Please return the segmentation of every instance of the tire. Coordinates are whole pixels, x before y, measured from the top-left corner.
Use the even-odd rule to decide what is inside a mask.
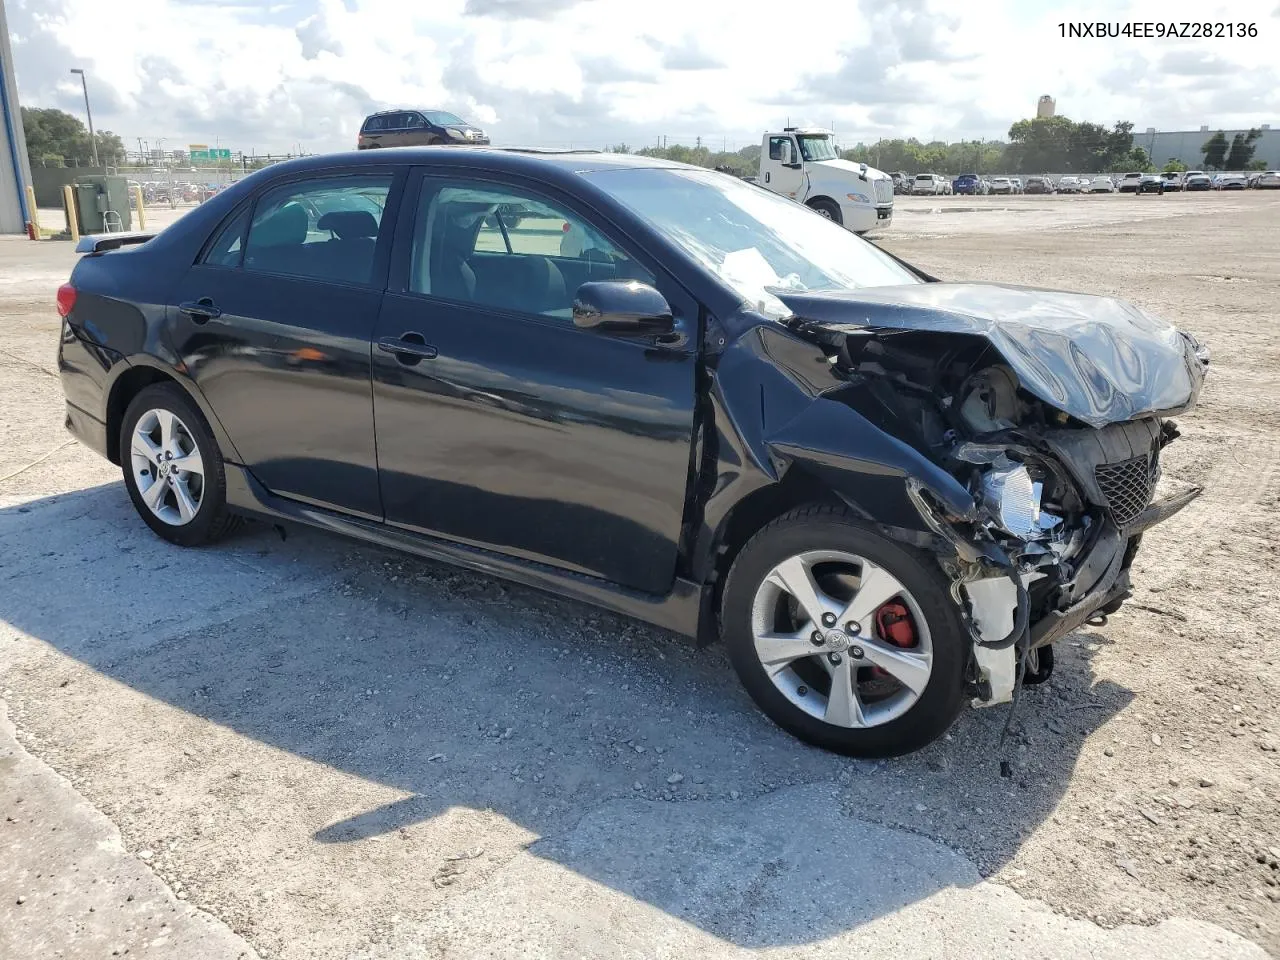
[[[759,530],[738,553],[726,581],[720,609],[722,635],[731,661],[748,694],[774,722],[803,741],[835,752],[858,757],[896,756],[918,750],[942,735],[952,724],[963,704],[970,643],[942,572],[930,556],[885,538],[862,524],[843,507],[812,505],[790,511]],[[831,696],[820,696],[821,673],[833,655],[816,646],[813,655],[787,653],[788,665],[769,674],[757,649],[757,625],[761,623],[762,598],[779,589],[775,577],[780,565],[791,565],[804,554],[821,560],[834,555],[855,555],[895,579],[903,592],[890,595],[908,605],[911,626],[917,632],[914,663],[931,656],[926,682],[917,674],[918,693],[899,683],[896,676],[866,665],[872,651],[866,630],[878,634],[880,627],[849,626],[844,669],[852,672],[857,716],[865,725],[838,725],[825,719],[831,715]],[[873,684],[891,685],[888,699],[869,699],[866,677]],[[803,643],[813,621],[798,613],[785,629],[798,627]],[[832,565],[817,562],[811,567],[810,583],[824,583],[813,571]],[[877,625],[887,605],[882,603],[868,619]],[[863,587],[867,566],[861,566],[854,600]],[[804,685],[804,676],[816,676],[812,691]],[[759,628],[767,633],[780,629],[776,623]],[[880,651],[893,648],[883,640],[875,641]],[[840,633],[839,625],[818,633]],[[797,640],[787,637],[793,651]],[[802,710],[796,699],[810,707]]]
[[[832,201],[825,198],[819,198],[809,202],[807,205],[816,212],[839,225],[843,225],[842,215],[838,206]]]
[[[120,458],[126,487],[137,512],[156,535],[179,546],[198,546],[216,541],[240,525],[241,518],[231,513],[226,503],[226,483],[222,455],[200,411],[181,388],[169,382],[145,387],[129,404],[120,427]],[[150,506],[140,485],[149,476],[160,493],[160,508]],[[139,430],[148,431],[154,421],[153,448],[143,455],[144,444],[134,445]],[[166,414],[172,418],[168,444],[164,443]],[[192,470],[174,470],[180,463],[188,463]],[[185,505],[178,493],[186,491]],[[167,493],[160,484],[170,485]]]

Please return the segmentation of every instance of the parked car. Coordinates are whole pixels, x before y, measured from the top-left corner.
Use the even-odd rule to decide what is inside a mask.
[[[1031,176],[1027,178],[1025,189],[1025,194],[1052,194],[1056,192],[1052,180],[1046,176]]]
[[[1096,193],[1116,193],[1116,185],[1110,177],[1102,176],[1097,176],[1089,180],[1086,192],[1091,194]]]
[[[1247,182],[1246,178],[1243,174],[1237,173],[1219,173],[1212,179],[1212,188],[1215,190],[1242,190],[1246,188]]]
[[[1184,185],[1182,172],[1164,171],[1159,176],[1164,182],[1166,191],[1181,191]]]
[[[1211,179],[1204,171],[1187,171],[1183,176],[1184,190],[1188,192],[1197,191],[1206,191],[1211,189],[1212,185]]]
[[[1200,488],[1156,495],[1161,450],[1179,434],[1168,418],[1195,405],[1209,356],[1193,338],[1134,306],[1106,297],[992,284],[941,282],[790,200],[714,171],[637,156],[410,149],[304,157],[255,172],[158,233],[83,237],[71,279],[58,290],[60,371],[70,432],[119,466],[139,517],[160,539],[186,547],[214,542],[246,516],[304,524],[552,591],[709,641],[719,637],[748,692],[774,721],[808,742],[853,755],[898,755],[941,737],[966,702],[1009,702],[1018,684],[1048,677],[1053,642],[1125,601],[1141,533],[1194,499]],[[592,238],[575,256],[561,253],[562,224]]]
[[[952,184],[954,195],[981,195],[987,192],[986,184],[977,174],[961,174]]]
[[[909,193],[912,180],[909,174],[904,171],[897,171],[890,174],[892,181],[894,195],[903,195]]]
[[[1007,177],[991,177],[988,188],[990,193],[995,194],[1012,194],[1014,191],[1013,182]]]
[[[358,134],[357,149],[367,149],[400,146],[453,144],[484,145],[490,142],[483,130],[449,112],[429,110],[391,110],[379,112],[366,117]]]
[[[912,182],[911,191],[912,195],[944,195],[950,192],[950,183],[943,177],[936,174],[923,173],[917,175]]]
[[[1271,170],[1259,172],[1253,184],[1254,188],[1265,189],[1275,189],[1280,188],[1280,171]]]
[[[1010,181],[1013,187],[1013,192],[1017,194],[1023,194],[1025,187],[1022,179],[1018,177],[1011,177]]]
[[[1147,193],[1153,193],[1163,196],[1165,189],[1165,181],[1159,175],[1151,174],[1143,174],[1139,182],[1136,191],[1134,191],[1135,196]]]
[[[1056,190],[1060,193],[1079,193],[1088,183],[1088,178],[1080,178],[1070,175],[1064,175],[1056,182]]]
[[[1132,192],[1137,191],[1143,176],[1142,172],[1129,172],[1122,175],[1117,184],[1117,191],[1121,193]]]

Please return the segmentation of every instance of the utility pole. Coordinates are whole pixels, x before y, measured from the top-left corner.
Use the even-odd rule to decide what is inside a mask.
[[[81,79],[86,109],[86,113],[91,144],[92,158],[92,163],[95,168],[99,165],[96,144],[96,138],[93,126],[89,98],[87,91],[87,82],[84,69],[79,68],[71,68],[70,73],[79,75]]]

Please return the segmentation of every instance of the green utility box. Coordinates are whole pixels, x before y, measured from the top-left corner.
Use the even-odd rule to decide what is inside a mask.
[[[127,178],[118,176],[87,176],[75,180],[72,189],[81,234],[98,234],[131,230],[131,212]]]

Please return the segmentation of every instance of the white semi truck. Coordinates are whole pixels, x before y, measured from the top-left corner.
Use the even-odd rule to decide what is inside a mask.
[[[865,165],[839,159],[832,131],[819,128],[786,127],[782,132],[764,134],[757,182],[765,188],[803,203],[822,215],[859,234],[887,227],[892,223],[894,195],[891,176]]]

